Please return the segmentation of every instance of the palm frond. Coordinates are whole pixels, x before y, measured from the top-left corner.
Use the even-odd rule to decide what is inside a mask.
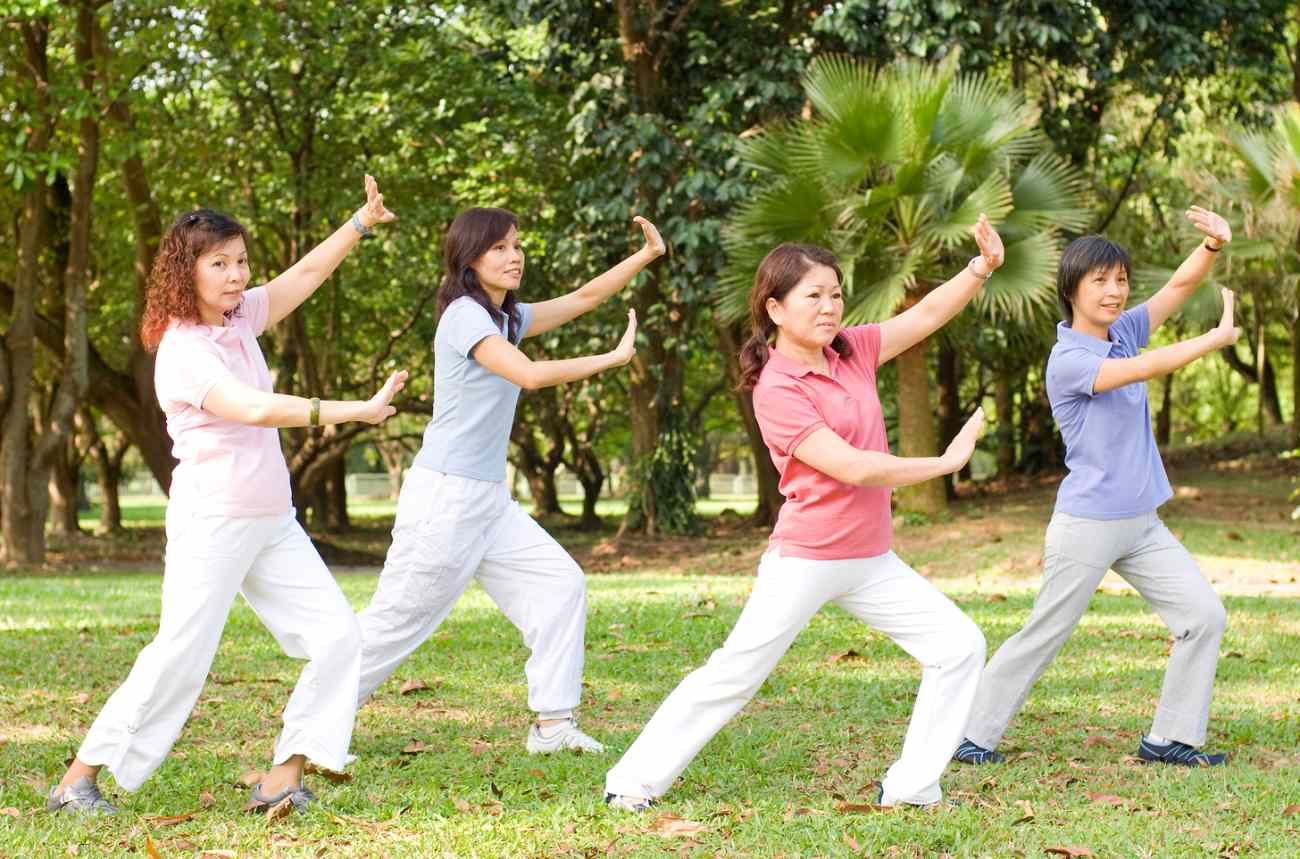
[[[1051,233],[1038,233],[1006,246],[1005,261],[976,297],[974,301],[976,308],[995,322],[1009,321],[1021,324],[1052,312],[1055,302],[1055,276],[1061,250],[1059,239]]]
[[[1083,231],[1090,224],[1091,217],[1086,205],[1085,184],[1079,171],[1067,161],[1050,152],[1042,152],[1017,172],[1011,187],[1012,197],[1011,212],[999,227],[1011,239],[1049,230]]]
[[[993,223],[1004,220],[1012,210],[1013,204],[1012,188],[1008,177],[1002,172],[989,173],[983,182],[960,200],[955,207],[948,209],[943,216],[932,223],[930,229],[936,240],[945,248],[950,248],[970,239],[971,230],[981,213],[985,213]]]

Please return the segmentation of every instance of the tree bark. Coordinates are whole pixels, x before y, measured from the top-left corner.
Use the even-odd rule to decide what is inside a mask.
[[[1176,371],[1167,374],[1164,379],[1160,410],[1156,422],[1156,440],[1159,447],[1168,447],[1171,441],[1172,425],[1173,390]]]
[[[996,432],[997,448],[997,461],[998,477],[1003,478],[1009,477],[1014,469],[1016,460],[1014,421],[1014,392],[1009,371],[998,369],[995,373],[995,404],[997,428]]]
[[[78,412],[77,425],[85,440],[85,446],[95,466],[97,483],[101,494],[101,505],[100,522],[94,533],[101,536],[120,533],[123,529],[120,502],[120,485],[124,456],[131,446],[124,437],[111,449],[98,431],[94,418],[88,409],[84,408]]]
[[[741,345],[746,337],[743,323],[726,324],[715,315],[714,322],[720,348],[725,357],[724,366],[749,443],[755,471],[755,478],[758,500],[751,522],[757,527],[774,527],[781,507],[785,500],[779,489],[780,476],[771,460],[770,454],[764,441],[756,417],[750,392],[739,392],[734,390],[739,381],[739,356]]]
[[[960,392],[961,367],[959,353],[950,345],[941,341],[938,358],[938,410],[939,434],[936,440],[936,452],[939,445],[946,445],[960,430],[962,423]],[[955,498],[955,475],[944,475],[943,482],[945,496],[949,499]],[[970,480],[969,462],[956,476],[964,480]]]
[[[923,340],[901,354],[895,359],[898,375],[899,401],[899,455],[905,457],[933,457],[938,455],[934,408],[931,401],[927,354],[928,340]],[[918,484],[899,488],[895,493],[900,509],[933,517],[941,515],[947,511],[947,498],[944,491],[944,482],[937,478]]]

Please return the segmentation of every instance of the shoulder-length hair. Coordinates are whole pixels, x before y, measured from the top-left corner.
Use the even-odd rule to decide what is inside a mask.
[[[517,215],[503,208],[471,208],[459,214],[453,221],[447,232],[444,248],[445,275],[437,295],[437,309],[440,316],[455,299],[468,296],[481,305],[493,320],[505,318],[508,322],[508,339],[513,343],[517,343],[521,334],[520,328],[522,321],[514,291],[508,291],[500,308],[495,306],[480,283],[471,265],[496,243],[503,239],[512,227],[518,229]]]
[[[149,352],[155,351],[168,327],[174,322],[196,323],[200,321],[195,283],[195,270],[198,259],[213,247],[236,237],[241,237],[248,243],[248,235],[244,226],[230,216],[208,209],[198,209],[179,216],[161,239],[148,280],[140,333],[142,343]]]
[[[768,313],[767,302],[770,297],[780,302],[809,270],[818,265],[825,266],[833,270],[838,281],[842,283],[843,275],[836,256],[830,251],[815,245],[795,243],[783,243],[768,253],[758,267],[750,300],[751,322],[751,336],[742,347],[739,356],[740,370],[737,390],[743,392],[753,390],[768,359],[768,348],[778,330]],[[837,333],[831,346],[843,358],[851,355],[851,346],[842,334]]]
[[[1058,267],[1057,288],[1057,298],[1063,318],[1070,326],[1073,322],[1073,301],[1077,293],[1079,285],[1087,274],[1096,269],[1107,271],[1117,267],[1121,268],[1127,278],[1131,273],[1131,261],[1128,253],[1119,245],[1099,235],[1086,235],[1073,240],[1062,253]]]

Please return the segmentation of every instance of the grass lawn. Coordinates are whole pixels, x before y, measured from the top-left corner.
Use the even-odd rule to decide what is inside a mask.
[[[765,535],[724,518],[697,540],[616,541],[612,535],[558,531],[591,575],[584,728],[611,746],[607,755],[530,758],[522,747],[528,719],[520,637],[477,587],[358,715],[349,781],[309,780],[323,802],[308,815],[272,821],[242,816],[242,774],[266,764],[281,709],[298,672],[242,602],[237,603],[202,699],[170,757],[138,793],[129,795],[102,781],[123,814],[88,824],[42,814],[43,794],[157,625],[158,562],[122,562],[93,574],[72,549],[56,572],[0,577],[0,856],[265,857],[772,856],[1295,856],[1300,854],[1300,584],[1300,541],[1282,490],[1290,476],[1267,467],[1230,471],[1191,465],[1171,473],[1180,494],[1162,511],[1223,595],[1229,614],[1207,746],[1233,755],[1228,768],[1195,771],[1139,765],[1131,757],[1154,709],[1170,640],[1161,623],[1123,583],[1110,576],[1075,634],[1034,690],[1003,744],[1011,762],[991,768],[950,768],[943,787],[961,806],[946,811],[875,810],[873,785],[898,753],[920,672],[904,653],[836,608],[817,616],[749,706],[705,748],[660,806],[644,817],[610,812],[600,802],[604,774],[667,693],[720,643],[741,609]],[[995,647],[1022,624],[1032,600],[1053,487],[1045,482],[962,502],[948,522],[899,526],[898,552],[959,602]],[[364,606],[376,584],[372,572],[340,572],[339,580],[355,607]],[[378,522],[349,550],[382,556],[386,523]],[[156,551],[158,544],[136,541],[131,551]],[[410,679],[428,688],[401,695]]]

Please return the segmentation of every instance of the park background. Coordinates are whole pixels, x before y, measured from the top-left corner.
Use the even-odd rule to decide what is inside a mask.
[[[0,5],[0,211],[8,213],[0,246],[0,855],[47,855],[592,855],[676,852],[704,855],[1038,855],[1055,848],[1107,855],[1292,855],[1297,829],[1300,532],[1295,520],[1300,372],[1300,3],[1265,0],[1214,3],[897,0],[656,0],[409,3],[8,0]],[[534,762],[522,757],[522,644],[478,590],[358,717],[356,776],[323,791],[332,814],[272,823],[236,819],[239,774],[259,764],[298,664],[284,658],[244,605],[236,609],[208,688],[174,755],[118,819],[91,829],[34,815],[45,787],[156,626],[163,508],[173,460],[138,333],[142,288],[161,233],[176,214],[201,205],[230,212],[249,226],[255,283],[287,267],[362,204],[362,174],[373,173],[399,221],[358,247],[311,301],[261,340],[280,393],[365,398],[393,368],[413,374],[388,423],[281,431],[297,509],[355,605],[365,605],[386,547],[396,491],[429,416],[442,235],[457,211],[479,204],[516,210],[528,258],[523,301],[570,291],[636,249],[635,213],[655,221],[672,249],[607,306],[524,346],[535,359],[611,349],[630,306],[641,321],[637,358],[628,368],[521,396],[509,457],[517,493],[591,573],[587,728],[620,751],[687,668],[703,661],[735,619],[781,499],[746,396],[733,393],[745,298],[760,254],[782,239],[822,242],[842,255],[849,322],[881,319],[916,301],[975,254],[968,227],[986,210],[1008,241],[1007,262],[964,315],[880,374],[891,446],[905,456],[937,453],[977,405],[991,418],[972,466],[956,477],[895,493],[899,553],[961,603],[996,645],[1026,617],[1063,454],[1042,383],[1055,332],[1054,261],[1071,237],[1099,231],[1131,250],[1136,301],[1160,286],[1200,237],[1181,217],[1192,203],[1221,212],[1235,231],[1209,280],[1237,292],[1238,344],[1149,385],[1154,428],[1177,492],[1163,513],[1225,598],[1230,616],[1210,741],[1237,761],[1227,772],[1154,773],[1127,762],[1154,703],[1168,635],[1130,590],[1112,579],[1007,738],[1022,758],[998,771],[952,771],[949,789],[964,805],[940,816],[863,811],[900,738],[918,673],[902,653],[833,610],[816,619],[748,710],[693,765],[661,813],[642,821],[607,816],[598,801],[606,757]],[[1209,285],[1156,335],[1153,346],[1207,331],[1219,313]]]

